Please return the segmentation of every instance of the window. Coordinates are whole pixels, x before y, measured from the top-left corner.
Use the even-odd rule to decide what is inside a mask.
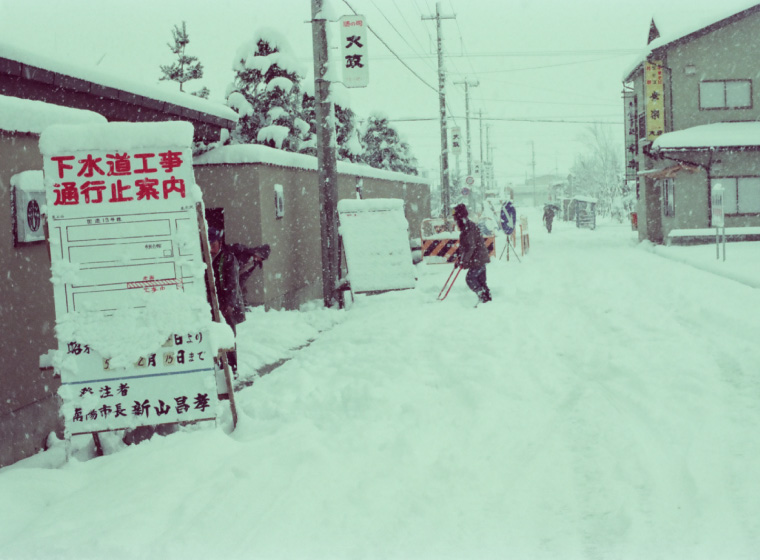
[[[714,80],[700,82],[699,87],[699,102],[701,110],[718,109],[745,108],[751,108],[752,104],[751,93],[752,93],[751,80]]]
[[[664,215],[670,217],[675,216],[674,203],[674,180],[671,178],[666,178],[661,180],[661,184],[663,200],[663,207]]]
[[[760,177],[725,177],[711,179],[711,187],[719,183],[724,187],[724,215],[751,214],[760,213]]]

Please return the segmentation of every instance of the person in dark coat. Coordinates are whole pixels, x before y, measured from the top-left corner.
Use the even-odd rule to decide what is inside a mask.
[[[223,230],[213,227],[209,227],[208,232],[209,246],[212,259],[212,265],[216,290],[220,311],[225,320],[236,335],[236,325],[242,323],[245,319],[245,310],[246,304],[242,287],[247,279],[257,267],[263,267],[263,263],[268,257],[270,253],[270,245],[264,245],[252,248],[239,244],[228,245],[223,242]],[[237,360],[236,351],[227,352],[229,365],[236,371],[237,367]]]
[[[555,214],[554,207],[551,205],[545,205],[545,208],[543,216],[543,220],[548,232],[551,233],[552,228],[552,224]]]
[[[487,302],[492,300],[490,291],[486,282],[486,264],[490,262],[490,257],[481,233],[477,225],[468,218],[468,211],[464,204],[458,204],[453,211],[453,215],[460,233],[458,254],[456,265],[468,271],[466,275],[466,282],[469,288],[477,294],[481,302]]]

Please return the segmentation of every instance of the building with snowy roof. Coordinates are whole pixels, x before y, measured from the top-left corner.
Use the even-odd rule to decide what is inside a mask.
[[[237,114],[228,108],[193,96],[135,84],[53,62],[0,45],[0,228],[5,248],[0,255],[5,284],[0,310],[0,331],[3,335],[0,372],[0,468],[43,449],[51,432],[62,433],[57,392],[60,382],[47,357],[57,344],[54,334],[55,320],[49,253],[45,232],[45,199],[39,139],[45,129],[54,124],[98,124],[115,121],[148,122],[181,120],[192,123],[195,142],[206,144],[220,141],[225,130],[232,127]],[[212,217],[221,220],[228,241],[253,245],[268,243],[273,248],[262,274],[254,274],[246,287],[249,304],[294,309],[306,302],[322,298],[319,187],[316,158],[258,145],[220,147],[195,158],[195,177]],[[403,198],[411,238],[419,235],[419,223],[430,215],[430,189],[427,179],[375,169],[368,166],[338,162],[339,198]]]
[[[730,239],[760,239],[760,90],[757,86],[757,77],[760,73],[760,4],[743,10],[687,23],[685,14],[677,26],[661,26],[656,17],[652,20],[647,48],[623,77],[626,120],[626,178],[636,189],[639,238],[657,243],[690,243],[715,239],[711,193],[713,187],[719,184],[724,188],[723,209],[726,231]]]

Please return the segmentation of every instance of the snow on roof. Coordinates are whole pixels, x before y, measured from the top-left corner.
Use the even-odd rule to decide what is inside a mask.
[[[237,144],[217,148],[194,158],[194,165],[221,165],[261,163],[285,167],[317,170],[317,158],[309,155],[289,152],[262,145],[246,144]],[[412,175],[374,168],[367,165],[339,161],[337,165],[340,174],[405,182],[409,183],[430,184],[429,180],[420,176]]]
[[[657,138],[652,145],[652,150],[673,149],[685,149],[735,147],[760,146],[760,122],[723,122],[697,126],[664,134]]]
[[[631,75],[656,49],[664,47],[689,35],[756,6],[757,2],[750,2],[740,3],[738,9],[735,2],[729,5],[720,4],[700,6],[698,10],[693,10],[686,12],[682,10],[674,11],[662,10],[653,14],[652,18],[660,34],[658,38],[654,40],[632,59],[630,64],[626,68],[623,77],[623,81],[629,80]],[[647,36],[642,31],[642,37]]]
[[[166,121],[168,122],[132,123],[123,122],[89,125],[55,125],[46,129],[40,137],[39,146],[43,154],[67,153],[105,148],[113,148],[126,151],[138,148],[162,146],[177,148],[190,148],[193,137],[193,124],[181,121]]]
[[[237,121],[237,114],[230,108],[220,103],[216,103],[187,93],[168,91],[154,85],[138,83],[97,70],[83,67],[30,52],[5,43],[0,42],[0,57],[64,75],[134,94],[169,103],[228,120]]]
[[[90,124],[105,123],[106,119],[101,115],[92,111],[69,108],[44,102],[0,95],[0,129],[7,131],[39,134],[46,128],[55,124]]]

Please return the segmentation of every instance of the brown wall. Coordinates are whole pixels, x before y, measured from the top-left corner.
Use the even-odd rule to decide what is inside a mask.
[[[11,177],[20,172],[42,168],[42,158],[38,149],[38,136],[29,134],[14,134],[0,131],[0,241],[0,269],[3,275],[3,286],[0,301],[0,331],[2,335],[2,350],[0,354],[0,467],[40,450],[46,437],[53,430],[61,431],[56,394],[60,381],[53,377],[52,370],[40,371],[39,356],[57,347],[54,333],[55,317],[48,250],[45,242],[22,244],[15,248],[12,231],[11,198]]]
[[[296,309],[305,302],[322,299],[320,220],[318,175],[316,171],[253,163],[254,164],[195,165],[196,180],[203,190],[206,207],[225,207],[226,243],[242,243],[248,245],[270,244],[272,252],[262,271],[255,272],[246,286],[248,303],[276,309]],[[338,180],[339,199],[356,198],[358,180],[362,183],[362,198],[401,198],[405,200],[406,217],[410,225],[409,238],[418,238],[421,221],[430,216],[430,197],[428,184],[402,182],[340,174]],[[275,188],[278,183],[284,187],[285,215],[278,219],[275,213]]]

